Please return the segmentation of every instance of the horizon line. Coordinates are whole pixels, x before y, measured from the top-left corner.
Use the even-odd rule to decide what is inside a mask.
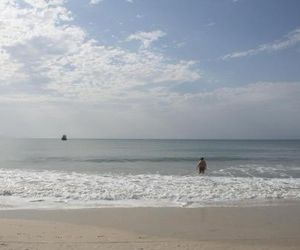
[[[275,140],[300,140],[300,138],[108,138],[88,137],[68,137],[68,140],[196,140],[245,140],[270,140],[268,141]],[[56,139],[61,140],[61,137],[16,137],[4,136],[0,136],[0,139]]]

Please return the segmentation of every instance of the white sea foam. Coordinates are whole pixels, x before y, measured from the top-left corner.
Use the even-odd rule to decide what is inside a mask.
[[[172,206],[180,206],[197,207],[212,203],[272,200],[292,199],[300,200],[300,178],[275,178],[237,177],[188,176],[177,176],[153,174],[143,175],[126,175],[108,174],[104,175],[46,171],[34,171],[10,169],[0,169],[0,209],[15,208],[58,208],[100,207],[115,206],[123,207],[138,206],[151,206],[155,207]]]

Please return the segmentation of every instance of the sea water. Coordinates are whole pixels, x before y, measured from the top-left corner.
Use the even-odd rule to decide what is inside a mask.
[[[116,140],[72,139],[64,142],[58,139],[1,139],[0,144],[0,209],[47,208],[125,207],[193,207],[221,205],[252,204],[264,202],[287,200],[300,200],[300,140]],[[204,175],[199,175],[196,166],[200,157],[205,157],[208,167]]]

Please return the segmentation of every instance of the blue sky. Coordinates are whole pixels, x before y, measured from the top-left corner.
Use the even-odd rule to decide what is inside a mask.
[[[87,1],[77,1],[69,4],[79,23],[83,24],[92,36],[109,45],[123,46],[129,48],[131,44],[122,44],[121,40],[126,40],[127,36],[139,30],[143,31],[162,30],[168,34],[155,43],[156,49],[163,50],[169,57],[197,61],[200,67],[208,76],[212,75],[225,84],[240,84],[258,81],[299,80],[300,73],[298,66],[300,61],[299,52],[300,47],[296,45],[280,51],[260,53],[255,56],[250,56],[241,60],[218,60],[223,56],[238,51],[245,51],[263,44],[273,43],[277,40],[283,40],[286,35],[300,26],[299,10],[300,6],[299,1],[268,1],[244,0],[234,1],[230,0],[216,1],[201,1],[197,0],[181,1],[168,0],[160,1],[153,1],[137,0],[130,4],[124,0],[104,1],[92,8],[86,4],[83,12],[81,4]],[[289,67],[286,66],[289,61]]]
[[[0,2],[0,114],[3,118],[0,135],[24,137],[56,137],[65,132],[72,137],[113,138],[265,138],[300,138],[300,120],[298,113],[300,106],[300,19],[299,14],[300,2],[296,0],[165,0],[161,1],[139,0],[5,0]]]

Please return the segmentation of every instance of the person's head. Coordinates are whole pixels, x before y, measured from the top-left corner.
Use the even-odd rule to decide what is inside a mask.
[[[202,156],[200,160],[204,160],[204,158]]]

